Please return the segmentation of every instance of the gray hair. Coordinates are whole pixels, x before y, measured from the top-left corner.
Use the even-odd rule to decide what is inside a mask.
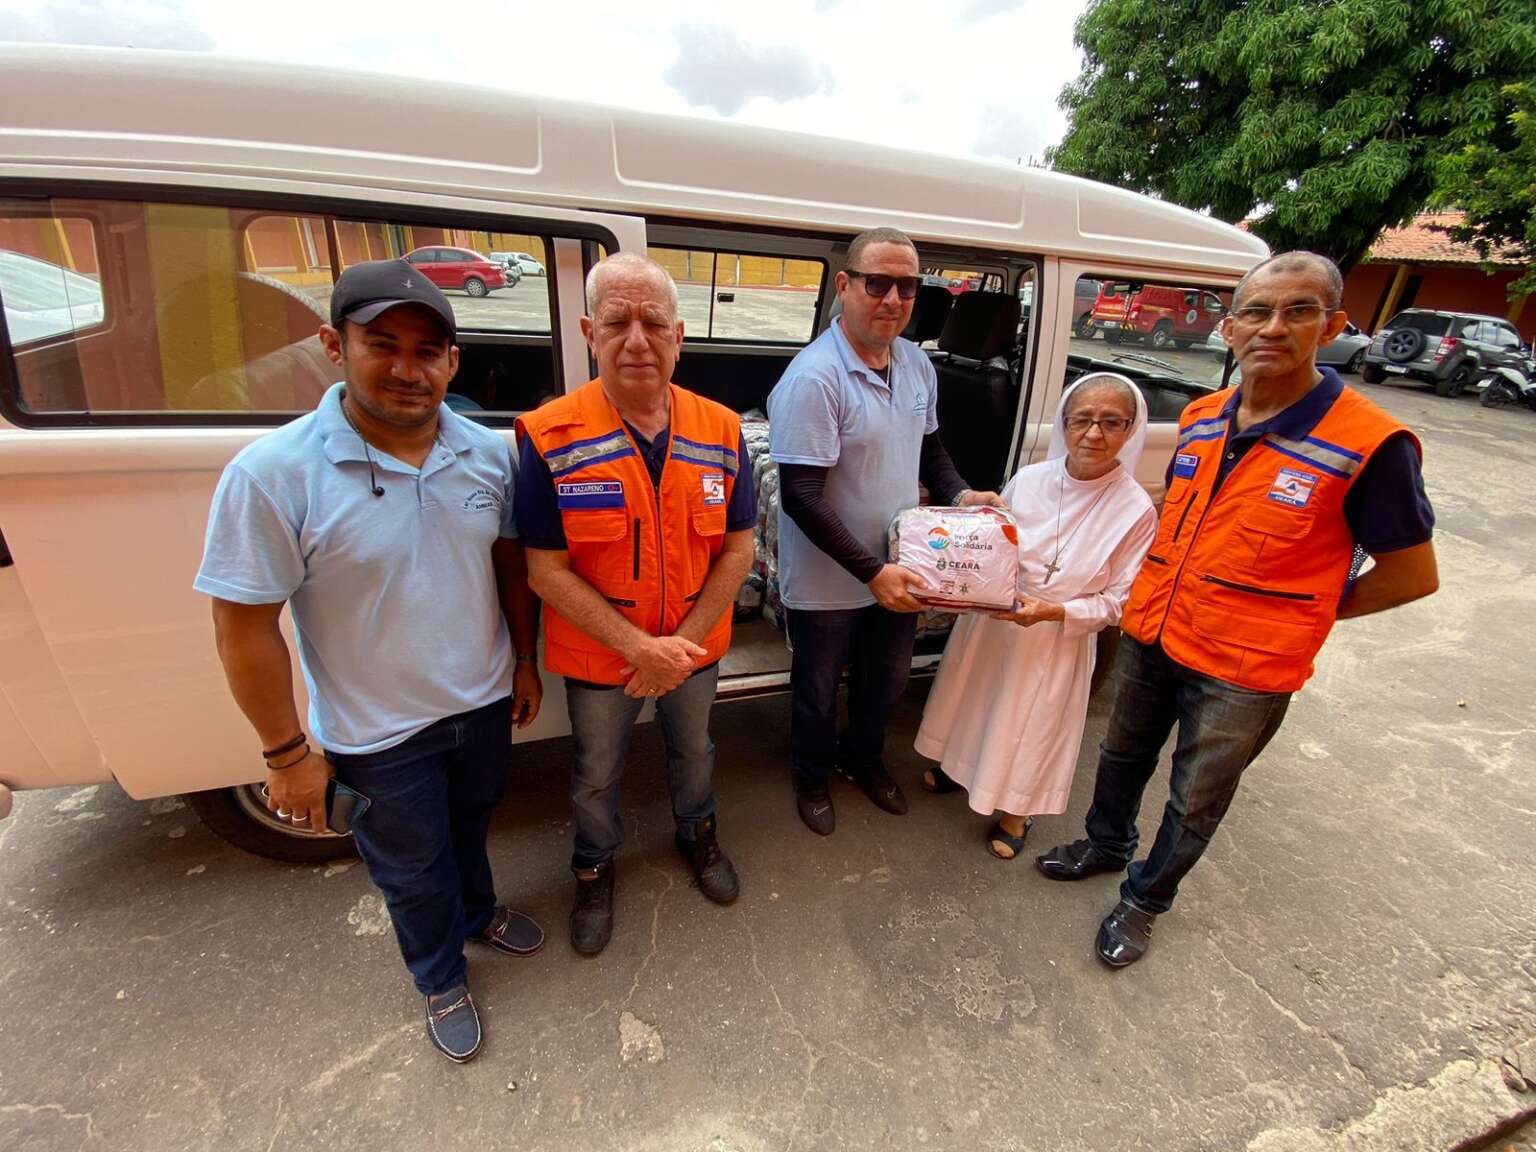
[[[1069,416],[1091,395],[1103,392],[1112,392],[1127,404],[1133,423],[1138,415],[1140,409],[1134,387],[1123,378],[1115,375],[1106,374],[1094,376],[1085,383],[1076,385],[1069,393],[1062,415],[1064,419]]]
[[[664,288],[673,319],[677,319],[679,304],[677,288],[669,272],[660,264],[646,255],[632,251],[621,251],[604,258],[593,266],[585,280],[585,292],[589,314],[595,313],[612,277],[617,274],[629,273],[647,276]]]
[[[1265,271],[1286,272],[1312,272],[1327,284],[1325,307],[1338,308],[1342,305],[1344,288],[1343,277],[1337,265],[1330,258],[1308,251],[1297,250],[1273,255],[1257,264],[1242,277],[1235,289],[1233,299],[1234,310],[1239,305],[1252,279],[1258,274]]]
[[[913,241],[904,233],[896,229],[887,227],[877,227],[860,233],[850,243],[845,260],[845,267],[854,267],[857,271],[857,262],[867,248],[879,244],[889,244],[907,247],[917,257],[917,250]]]

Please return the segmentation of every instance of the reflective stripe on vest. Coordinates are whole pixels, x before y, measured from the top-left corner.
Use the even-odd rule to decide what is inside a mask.
[[[727,510],[738,472],[739,419],[729,409],[672,385],[668,451],[659,490],[652,482],[643,458],[598,379],[519,418],[518,428],[550,467],[572,570],[598,591],[621,615],[651,635],[672,635],[696,602],[709,570],[724,545]],[[544,615],[545,665],[551,672],[595,683],[620,684],[627,661],[545,605]],[[731,618],[729,604],[701,643],[708,653],[698,661],[701,667],[721,658],[729,646]]]
[[[1293,692],[1311,676],[1314,658],[1332,627],[1353,561],[1354,541],[1344,513],[1345,496],[1372,454],[1389,436],[1408,430],[1360,394],[1346,387],[1309,435],[1296,439],[1266,434],[1239,460],[1212,499],[1230,423],[1222,413],[1233,389],[1194,401],[1183,413],[1172,478],[1159,520],[1158,532],[1122,615],[1122,629],[1144,644],[1160,643],[1169,657],[1191,669],[1254,691]]]

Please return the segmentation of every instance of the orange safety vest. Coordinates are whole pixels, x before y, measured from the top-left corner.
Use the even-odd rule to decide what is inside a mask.
[[[724,547],[728,504],[740,469],[738,415],[723,406],[672,384],[669,444],[659,491],[620,415],[597,378],[572,393],[549,402],[517,420],[518,435],[530,441],[550,468],[572,570],[602,594],[624,617],[651,635],[671,635],[693,608],[713,562]],[[544,615],[545,665],[549,672],[599,684],[621,684],[626,660],[545,605]],[[701,643],[707,651],[699,666],[720,660],[730,645],[731,615],[728,605]]]
[[[1211,494],[1227,439],[1229,420],[1223,411],[1236,389],[1225,390],[1191,403],[1182,414],[1174,467],[1154,542],[1134,584],[1122,618],[1121,629],[1145,645],[1160,644],[1169,658],[1191,669],[1250,690],[1279,693],[1297,691],[1311,675],[1315,657],[1332,628],[1352,566],[1355,542],[1344,513],[1344,498],[1374,452],[1388,437],[1407,429],[1365,397],[1346,386],[1309,435],[1295,441],[1268,433],[1231,470],[1214,498]]]

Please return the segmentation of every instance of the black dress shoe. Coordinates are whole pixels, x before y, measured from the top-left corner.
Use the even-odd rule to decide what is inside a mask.
[[[689,864],[701,891],[708,899],[720,904],[731,904],[739,895],[739,881],[731,861],[720,849],[717,842],[715,819],[712,817],[697,821],[694,827],[694,840],[684,839],[680,833],[675,834],[676,847]]]
[[[1080,880],[1099,873],[1122,871],[1126,866],[1126,862],[1113,860],[1104,855],[1086,839],[1079,839],[1068,844],[1056,846],[1046,853],[1035,858],[1036,867],[1043,875],[1054,880],[1071,881]]]
[[[824,784],[815,786],[796,786],[795,791],[798,814],[807,827],[819,835],[828,836],[835,830],[835,813],[829,792]]]
[[[583,955],[597,955],[607,946],[612,933],[613,915],[614,865],[611,860],[597,867],[597,877],[590,879],[577,878],[576,901],[570,916],[569,926],[571,943],[575,951]]]
[[[1103,962],[1114,968],[1126,967],[1140,959],[1149,946],[1156,915],[1140,910],[1121,900],[1101,923],[1096,940],[1096,953]]]
[[[866,794],[876,806],[893,815],[905,815],[909,809],[908,802],[901,788],[889,774],[882,763],[878,762],[861,768],[845,767],[839,770]]]

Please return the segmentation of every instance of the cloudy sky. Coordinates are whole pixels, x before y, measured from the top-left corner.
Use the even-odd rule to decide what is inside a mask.
[[[557,97],[731,120],[1016,163],[1039,154],[1065,130],[1055,97],[1079,66],[1071,28],[1087,0],[472,0],[251,0],[0,0],[0,39],[205,51],[486,84]]]

